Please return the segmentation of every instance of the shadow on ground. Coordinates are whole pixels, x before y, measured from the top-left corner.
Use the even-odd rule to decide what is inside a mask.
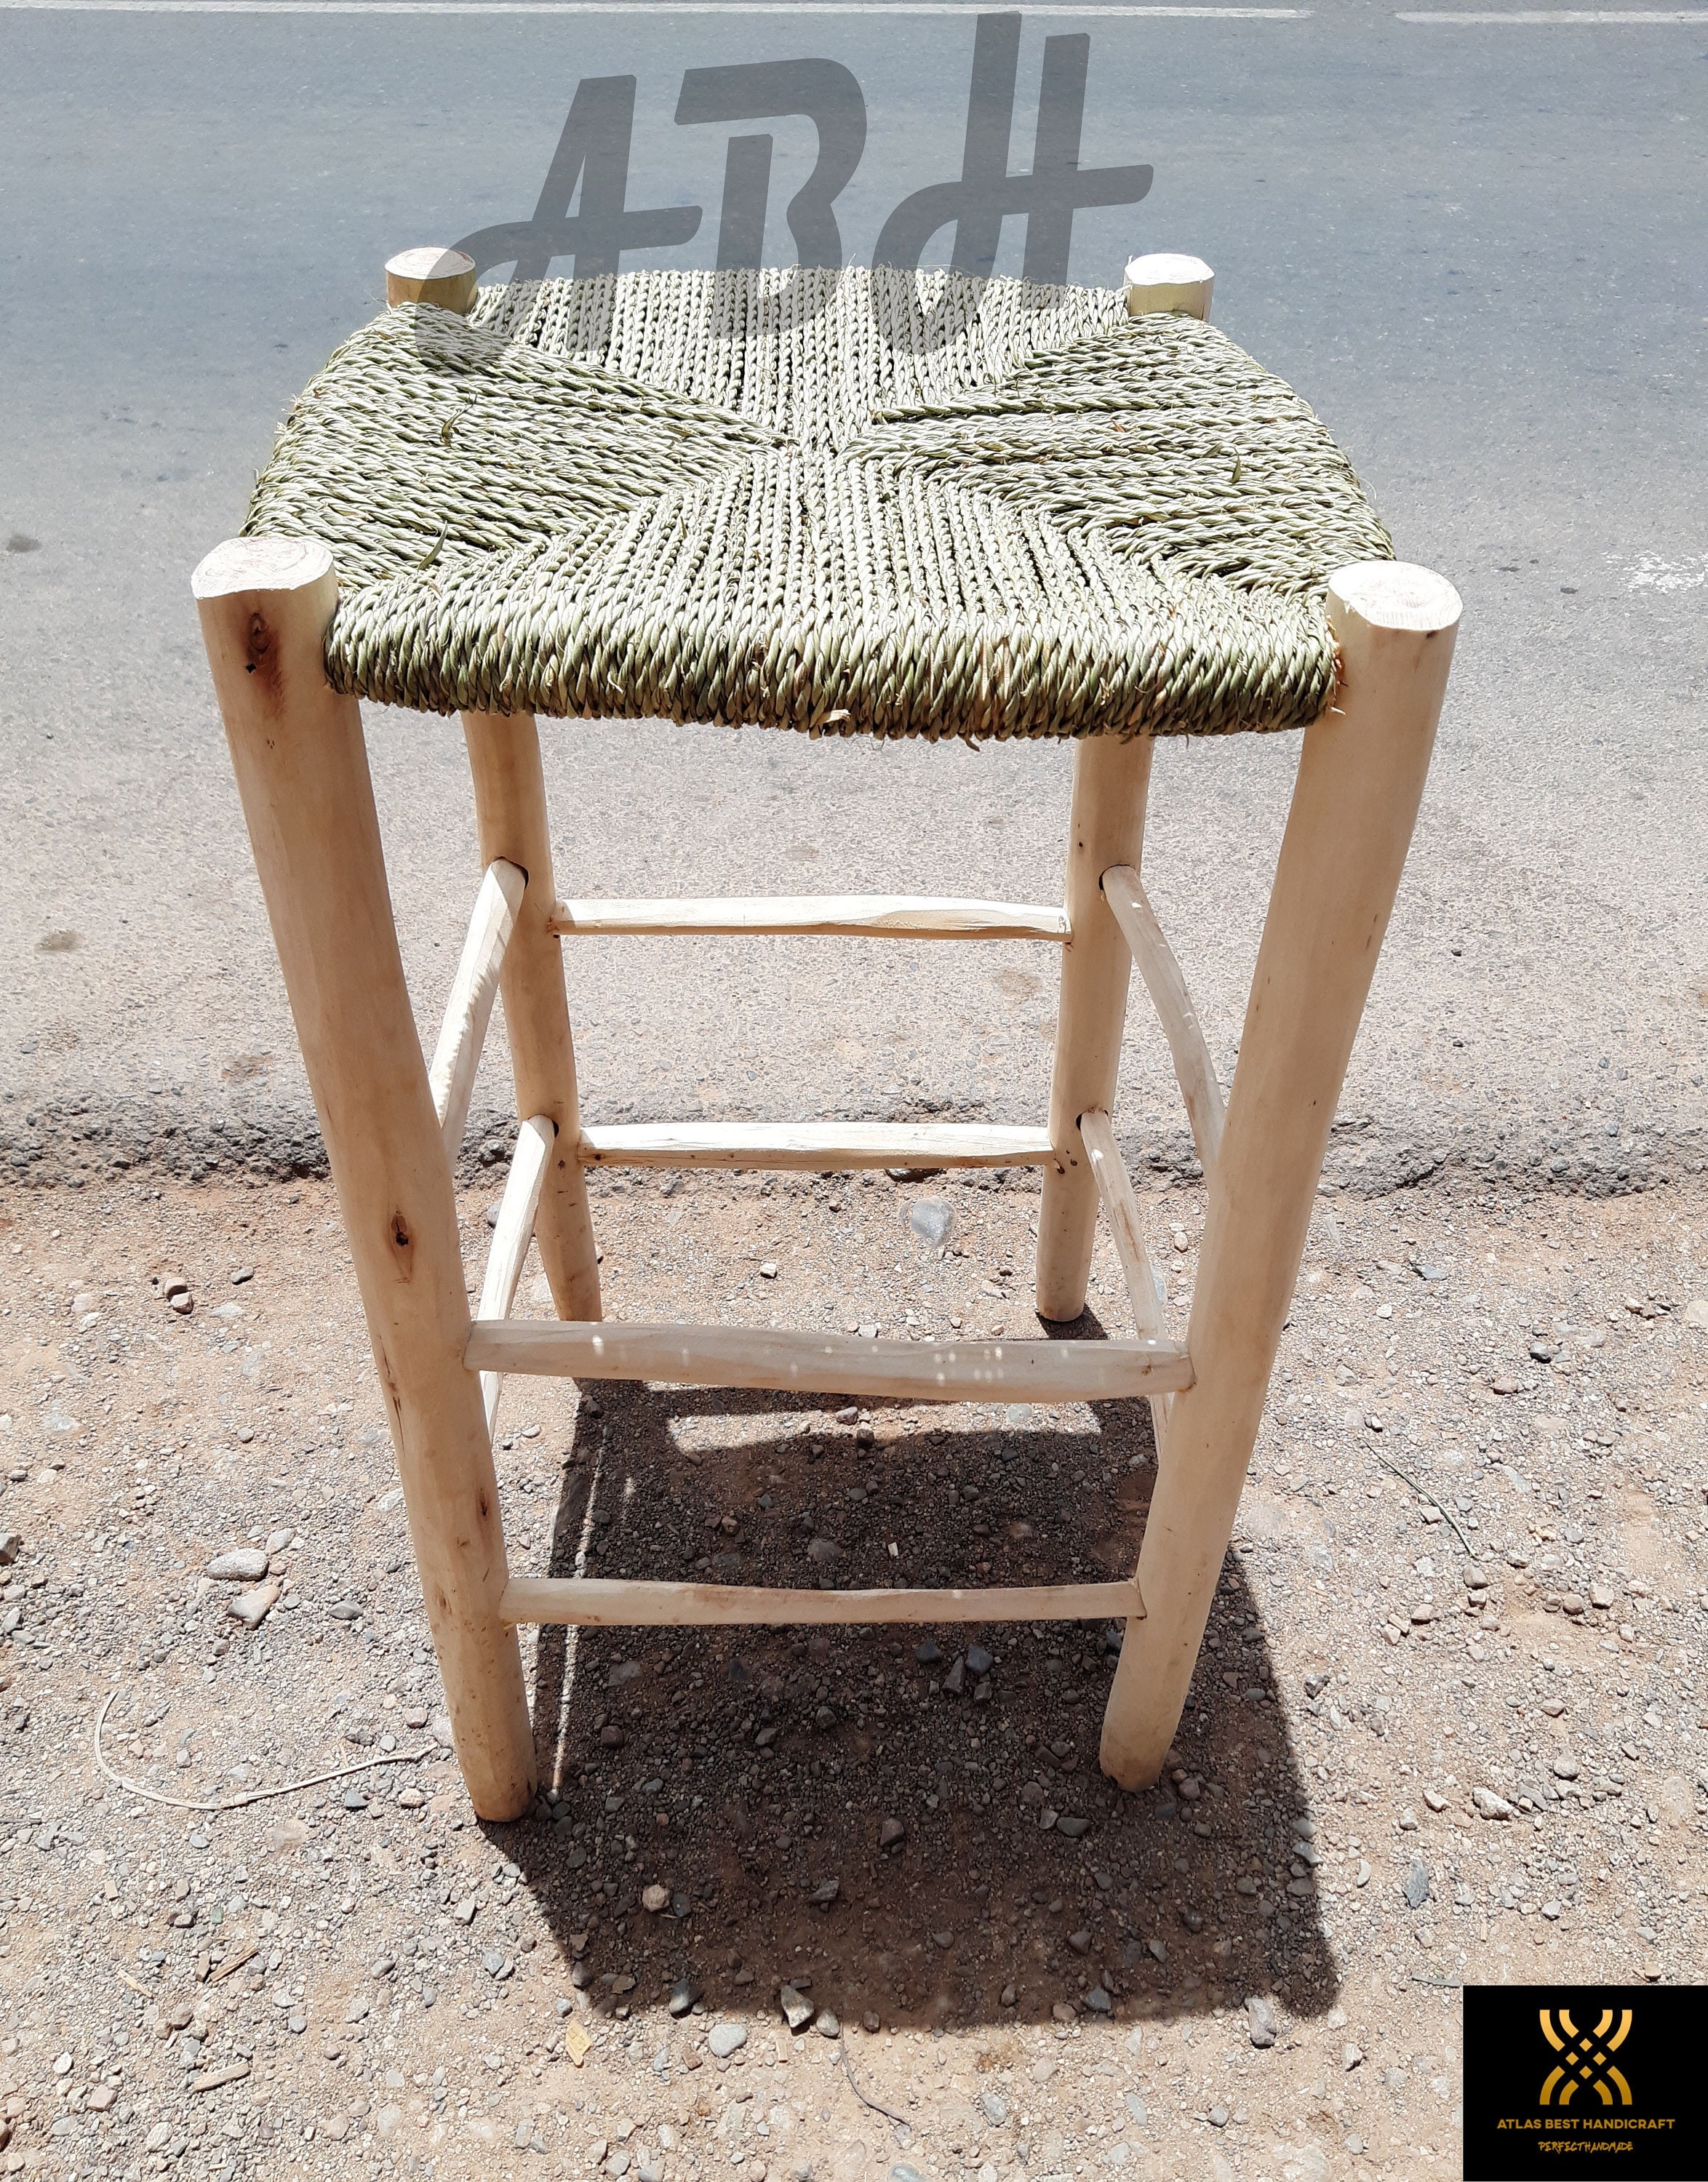
[[[1230,1559],[1176,1752],[1184,1779],[1124,1795],[1097,1769],[1098,1735],[1120,1632],[1097,1625],[540,1631],[534,1708],[545,1792],[529,1820],[487,1830],[518,1866],[596,2009],[624,2015],[694,1992],[707,2012],[774,2013],[783,1980],[844,2016],[925,2028],[1106,2012],[1122,2017],[1192,2012],[1272,1991],[1302,2016],[1328,2009],[1337,1990],[1294,1822],[1307,1807],[1249,1592]],[[1129,1401],[1079,1409],[837,1410],[774,1395],[610,1385],[584,1390],[557,1510],[551,1571],[790,1585],[1019,1584],[1124,1576],[1134,1565],[1156,1470],[1147,1404]]]

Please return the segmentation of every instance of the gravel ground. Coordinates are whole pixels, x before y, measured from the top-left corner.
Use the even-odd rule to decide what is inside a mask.
[[[1259,1451],[1170,1776],[1155,1791],[1123,1796],[1096,1769],[1097,1731],[1118,1633],[1095,1627],[530,1634],[544,1792],[524,1822],[480,1825],[440,1739],[441,1699],[334,1199],[314,1182],[26,1192],[0,1198],[0,2169],[69,2174],[624,2174],[640,2182],[731,2168],[746,2182],[1068,2177],[1301,2178],[1457,2174],[1458,1987],[1463,1980],[1698,1974],[1708,1827],[1703,1631],[1708,1448],[1708,1199],[1695,1182],[1599,1204],[1423,1191],[1322,1199]],[[1042,1581],[1129,1567],[1155,1471],[1145,1407],[838,1409],[754,1396],[513,1382],[503,1399],[499,1465],[514,1565],[790,1581]],[[598,1212],[613,1313],[1024,1334],[1036,1195],[979,1179],[600,1178]],[[1173,1293],[1190,1293],[1202,1197],[1170,1182],[1145,1193]],[[224,1813],[175,1809],[377,1759],[401,1760]],[[1101,1245],[1092,1310],[1119,1329],[1119,1274]],[[466,1262],[480,1268],[491,1187],[463,1199]],[[280,1596],[252,1631],[230,1608],[256,1585]],[[244,1578],[205,1573],[241,1548]]]

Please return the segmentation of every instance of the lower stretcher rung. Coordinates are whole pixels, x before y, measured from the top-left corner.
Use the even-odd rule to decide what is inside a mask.
[[[677,900],[575,900],[556,904],[547,928],[559,935],[619,934],[835,935],[909,939],[1034,939],[1064,943],[1071,936],[1066,911],[1058,907],[946,897],[907,896],[819,896]]]
[[[702,1325],[625,1325],[618,1321],[476,1321],[463,1354],[469,1369],[541,1376],[890,1398],[918,1401],[1092,1401],[1179,1390],[1192,1384],[1191,1362],[1181,1345],[1166,1341],[971,1341],[939,1343],[816,1334],[798,1330]]]
[[[977,1123],[681,1123],[624,1125],[583,1128],[577,1155],[582,1164],[826,1171],[889,1168],[931,1168],[1058,1165],[1047,1130]]]
[[[842,1592],[596,1578],[525,1578],[511,1580],[500,1599],[500,1617],[509,1623],[598,1626],[912,1623],[1128,1619],[1142,1617],[1145,1610],[1136,1581],[984,1589],[879,1589]]]

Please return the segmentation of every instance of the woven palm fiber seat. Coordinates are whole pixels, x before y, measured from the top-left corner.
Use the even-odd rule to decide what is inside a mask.
[[[1323,590],[1333,568],[1391,552],[1344,456],[1300,398],[1200,319],[1126,311],[1122,292],[877,271],[652,273],[487,290],[464,318],[427,304],[401,307],[353,336],[296,403],[250,506],[251,534],[319,537],[335,554],[341,593],[327,650],[333,686],[373,701],[423,709],[642,717],[927,738],[1204,733],[1302,727],[1323,708],[1334,673]]]
[[[1398,562],[1346,460],[1301,400],[1206,323],[1212,276],[1196,259],[1136,259],[1112,291],[891,272],[648,274],[481,290],[457,252],[410,252],[387,267],[388,311],[348,341],[295,404],[257,485],[244,532],[202,563],[193,584],[253,849],[351,1243],[464,1779],[484,1817],[514,1816],[537,1780],[517,1625],[1123,1619],[1101,1761],[1126,1786],[1156,1776],[1182,1709],[1259,1424],[1334,1108],[1411,833],[1445,689],[1460,604],[1443,579]],[[502,1375],[518,1372],[918,1401],[1151,1400],[1159,1467],[1137,1569],[1128,1581],[1005,1589],[837,1591],[512,1575],[502,1535],[491,1436]],[[561,950],[581,934],[717,932],[1048,940],[1062,955],[1056,1056],[1044,1123],[583,1123]],[[1067,739],[1074,777],[1062,905],[908,896],[657,901],[560,898],[552,865],[536,716],[785,727],[811,734]],[[585,1171],[611,1164],[816,1170],[1031,1165],[1042,1171],[1036,1308],[1045,1321],[1079,1317],[1101,1212],[1126,1274],[1133,1331],[1107,1340],[907,1340],[604,1320]],[[1160,736],[1302,729],[1300,763],[1232,1085],[1225,1095],[1139,872],[1151,754]],[[463,716],[484,868],[444,1023],[430,1060],[405,986],[363,738],[360,700]],[[1206,1177],[1206,1225],[1186,1337],[1171,1338],[1112,1116],[1128,988],[1136,966],[1166,1032]],[[487,1019],[502,991],[521,1124],[476,1308],[469,1310],[452,1185]],[[530,1243],[538,1245],[557,1317],[510,1317]]]

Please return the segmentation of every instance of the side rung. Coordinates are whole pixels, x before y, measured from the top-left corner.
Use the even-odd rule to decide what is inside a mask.
[[[1136,1332],[1142,1338],[1162,1339],[1164,1335],[1162,1282],[1152,1265],[1144,1242],[1139,1203],[1119,1152],[1110,1115],[1100,1108],[1082,1114],[1079,1126],[1103,1209],[1122,1267]],[[1161,1453],[1172,1397],[1158,1393],[1151,1398],[1153,1435]]]
[[[1183,1346],[1163,1341],[1101,1342],[979,1341],[934,1343],[816,1334],[801,1331],[696,1325],[625,1325],[604,1321],[480,1321],[473,1328],[463,1356],[468,1368],[500,1372],[938,1401],[1068,1402],[1117,1398],[1182,1389],[1192,1384],[1192,1366]]]
[[[1059,1165],[1046,1130],[979,1124],[906,1124],[839,1122],[799,1124],[683,1122],[584,1127],[577,1156],[585,1165],[834,1171],[891,1168],[932,1168]]]
[[[563,936],[762,934],[989,939],[1031,939],[1064,943],[1071,935],[1064,909],[995,901],[924,896],[809,896],[712,900],[585,899],[558,902],[551,913],[547,928]]]
[[[460,1153],[476,1073],[498,983],[501,966],[526,885],[526,875],[517,865],[498,859],[488,867],[481,883],[429,1072],[430,1085],[448,1153],[453,1162]]]
[[[1185,981],[1134,868],[1125,865],[1109,867],[1102,875],[1102,889],[1147,989],[1166,1036],[1205,1177],[1211,1175],[1218,1154],[1226,1111],[1223,1094]]]
[[[555,1139],[555,1127],[548,1116],[532,1117],[521,1125],[492,1236],[477,1315],[478,1320],[498,1321],[508,1319],[533,1232],[546,1166]],[[502,1383],[498,1373],[482,1373],[482,1387],[489,1435],[495,1422]]]
[[[499,1615],[508,1623],[602,1626],[917,1623],[1139,1619],[1145,1614],[1136,1581],[990,1589],[887,1589],[844,1592],[582,1578],[530,1578],[509,1581],[500,1598]]]
[[[1080,1132],[1127,1285],[1136,1330],[1141,1337],[1161,1339],[1163,1334],[1162,1284],[1152,1266],[1144,1243],[1138,1201],[1118,1149],[1110,1116],[1101,1109],[1093,1109],[1080,1116]]]

